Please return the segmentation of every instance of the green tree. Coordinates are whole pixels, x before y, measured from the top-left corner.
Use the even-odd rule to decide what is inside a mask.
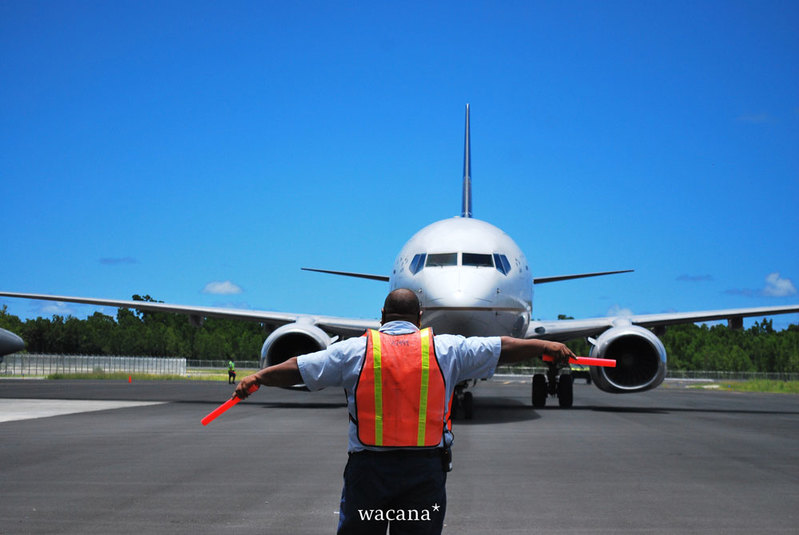
[[[83,320],[55,315],[48,319],[39,317],[22,321],[2,307],[0,311],[0,327],[19,334],[26,342],[28,351],[35,353],[73,353],[115,355],[181,356],[189,358],[215,360],[225,359],[254,360],[259,358],[261,347],[266,336],[263,326],[258,323],[208,317],[201,327],[194,327],[185,315],[160,312],[135,312],[124,308],[118,309],[115,317],[97,312]],[[722,325],[713,326],[689,324],[669,326],[661,337],[669,357],[669,368],[679,370],[721,370],[799,373],[799,325],[791,325],[784,331],[774,331],[772,320],[764,319],[745,330],[732,330]],[[568,345],[578,355],[588,355],[591,347],[585,339],[571,340]],[[133,295],[134,300],[158,302],[149,295]],[[561,314],[559,320],[574,319]]]

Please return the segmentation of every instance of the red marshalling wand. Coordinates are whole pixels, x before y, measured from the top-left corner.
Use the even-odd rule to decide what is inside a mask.
[[[612,367],[616,367],[616,360],[608,359],[585,357],[581,357],[569,358],[569,364],[575,364],[593,366]],[[556,359],[549,355],[543,355],[542,359],[547,362],[552,362]]]
[[[218,407],[202,419],[201,422],[204,426],[211,422],[215,419],[220,415],[225,412],[232,407],[240,402],[242,398],[235,396],[224,403]],[[258,384],[255,384],[247,391],[251,394],[258,390],[259,386]]]

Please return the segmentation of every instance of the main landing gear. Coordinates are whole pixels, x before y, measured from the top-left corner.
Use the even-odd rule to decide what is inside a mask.
[[[547,374],[534,374],[532,384],[532,403],[534,408],[543,408],[546,404],[547,397],[552,396],[557,396],[560,408],[571,408],[573,404],[573,379],[570,373],[564,373],[559,375],[560,369],[554,364],[549,364]]]

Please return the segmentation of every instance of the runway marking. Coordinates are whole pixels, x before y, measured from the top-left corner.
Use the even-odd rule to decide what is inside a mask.
[[[163,404],[166,402],[132,401],[71,400],[45,399],[0,399],[0,422],[17,421],[88,412]]]

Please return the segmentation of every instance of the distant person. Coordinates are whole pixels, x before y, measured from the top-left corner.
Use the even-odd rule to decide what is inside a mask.
[[[415,292],[405,289],[391,291],[384,303],[380,331],[370,330],[363,336],[338,342],[321,351],[292,358],[243,378],[233,395],[246,398],[251,385],[288,386],[303,383],[312,391],[327,387],[345,387],[349,413],[349,459],[345,468],[338,529],[339,534],[384,533],[389,526],[392,534],[414,533],[437,534],[441,532],[446,509],[446,474],[451,468],[450,446],[452,442],[450,408],[455,385],[464,380],[492,377],[498,363],[516,362],[548,354],[565,363],[574,355],[564,344],[541,340],[525,340],[508,337],[466,337],[453,335],[433,335],[430,329],[420,330],[422,312]]]
[[[235,368],[235,364],[231,359],[228,363],[228,384],[235,384],[236,374]]]

